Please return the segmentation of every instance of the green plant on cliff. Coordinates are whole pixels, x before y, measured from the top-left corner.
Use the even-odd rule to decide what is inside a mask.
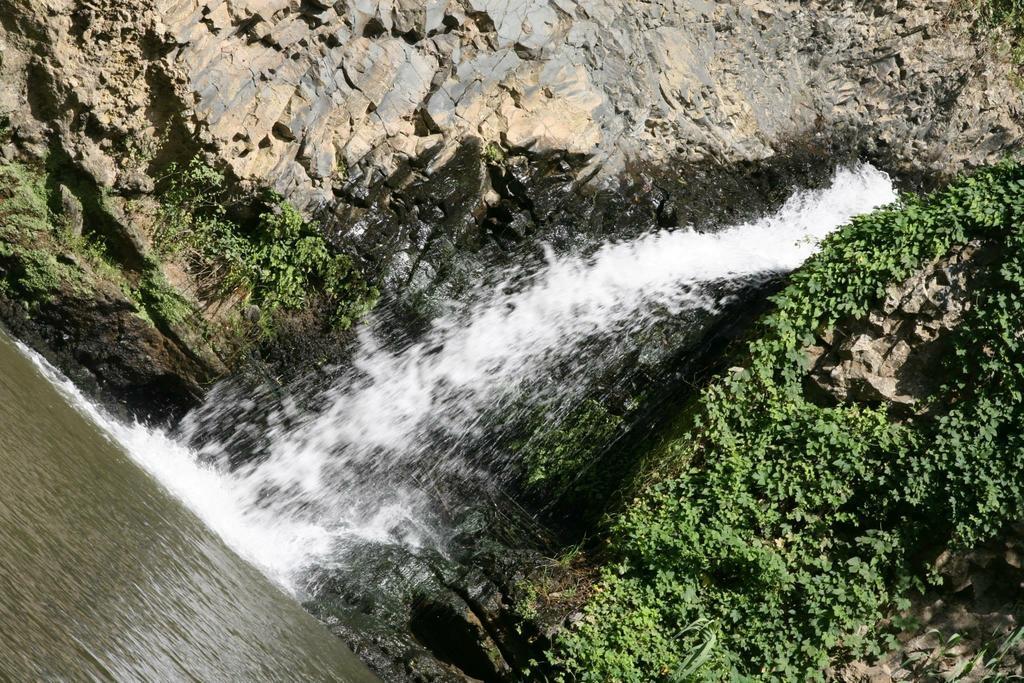
[[[492,165],[498,165],[503,163],[507,159],[506,154],[500,145],[494,142],[488,142],[483,148],[482,155],[485,162]]]
[[[50,229],[50,214],[48,206],[49,199],[44,177],[19,164],[0,164],[0,237],[6,242],[27,238],[34,234],[47,233]]]
[[[94,235],[75,235],[68,230],[63,218],[53,210],[52,176],[48,167],[33,168],[19,164],[0,165],[0,274],[4,296],[17,300],[30,309],[62,292],[88,296],[106,283],[118,287],[137,308],[136,315],[152,323],[156,320],[173,325],[198,317],[194,307],[166,281],[158,263],[147,263],[144,270],[131,278],[110,254],[104,240]]]
[[[761,321],[741,370],[718,379],[702,393],[694,427],[679,435],[665,454],[686,454],[686,460],[656,462],[656,470],[673,473],[651,484],[611,522],[604,575],[580,622],[558,638],[549,656],[567,681],[665,681],[703,679],[821,680],[830,661],[882,653],[890,643],[882,618],[908,606],[907,597],[934,575],[924,559],[940,547],[969,548],[994,537],[1024,508],[1024,166],[1009,162],[982,171],[926,198],[906,197],[899,204],[856,219],[832,236],[774,300],[775,310]],[[974,239],[998,244],[999,260],[972,289],[972,306],[954,332],[943,367],[944,386],[930,399],[928,411],[897,421],[883,407],[850,403],[822,407],[803,392],[808,363],[804,349],[842,318],[863,316],[884,297],[886,286],[903,280],[958,245]]]
[[[343,255],[331,253],[324,238],[314,226],[306,222],[295,208],[287,204],[278,204],[274,210],[263,213],[259,220],[258,233],[245,262],[245,280],[256,299],[273,308],[279,306],[295,310],[303,307],[312,293],[310,286],[313,282],[321,283],[324,290],[329,293],[343,291],[346,286],[346,279],[351,270],[351,260]]]
[[[64,284],[78,286],[82,277],[71,264],[58,260],[52,250],[47,250],[44,245],[55,238],[55,231],[49,207],[49,196],[44,176],[20,164],[0,164],[0,276],[4,283],[4,291],[19,298],[25,305],[33,305],[50,297]]]
[[[225,297],[239,291],[261,308],[265,322],[278,309],[298,311],[318,298],[329,302],[333,325],[347,327],[373,305],[378,293],[364,279],[350,257],[331,248],[318,226],[305,220],[295,208],[274,194],[257,203],[261,208],[254,226],[232,216],[231,210],[239,201],[228,193],[225,176],[197,159],[193,159],[186,167],[171,167],[163,194],[162,221],[156,236],[157,248],[166,256],[182,256],[194,276],[209,290]]]
[[[141,307],[157,319],[169,325],[177,325],[198,317],[193,305],[168,282],[158,264],[151,262],[142,274],[138,290],[130,297],[142,303]]]
[[[1024,46],[1022,42],[1024,38],[1024,0],[983,0],[979,2],[970,2],[964,1],[960,3],[963,8],[968,10],[976,8],[986,26],[1003,31],[1010,46],[1012,57],[1017,64],[1024,62]]]

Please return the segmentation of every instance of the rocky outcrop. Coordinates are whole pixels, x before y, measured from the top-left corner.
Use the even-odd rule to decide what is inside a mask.
[[[996,246],[975,241],[964,245],[902,283],[889,287],[883,302],[863,318],[841,322],[820,336],[820,345],[810,347],[807,352],[813,366],[808,377],[809,388],[838,401],[855,400],[915,406],[937,389],[941,376],[939,364],[948,348],[948,333],[957,327],[966,311],[971,307],[969,292],[972,283],[994,260]]]
[[[1022,527],[1007,530],[1005,537],[970,552],[943,552],[935,561],[936,573],[943,584],[915,597],[910,608],[900,614],[904,622],[912,625],[898,634],[895,649],[875,662],[853,661],[831,672],[830,679],[847,683],[889,683],[894,681],[941,680],[975,681],[1012,680],[1024,676],[1024,610],[1019,599],[1024,586]]]
[[[955,16],[950,2],[806,3],[748,0],[723,3],[688,0],[631,3],[566,0],[365,0],[336,2],[272,0],[157,0],[158,30],[175,47],[167,58],[181,78],[187,104],[221,155],[242,179],[267,180],[302,206],[330,203],[345,185],[368,185],[429,152],[440,165],[465,140],[474,136],[509,149],[586,155],[586,170],[606,176],[620,172],[631,159],[668,164],[682,160],[733,161],[770,157],[782,141],[807,130],[849,127],[865,131],[865,143],[878,155],[894,157],[903,170],[953,171],[990,160],[1020,139],[1020,110],[1007,79],[1009,67],[993,55],[984,40],[971,39],[969,17]]]
[[[13,334],[44,353],[54,364],[60,367],[82,388],[106,400],[105,405],[122,416],[166,424],[178,419],[201,400],[207,386],[217,375],[216,370],[192,356],[170,336],[141,318],[136,305],[108,283],[102,283],[97,288],[84,291],[71,287],[37,306],[30,315],[15,302],[0,297],[0,317]],[[7,270],[7,263],[0,261],[0,272]]]
[[[427,173],[443,164],[471,137],[511,150],[578,155],[582,177],[610,178],[637,161],[671,164],[683,161],[730,162],[768,158],[785,142],[809,131],[861,130],[865,151],[891,160],[898,171],[950,172],[989,161],[1020,143],[1020,108],[1008,75],[1012,69],[985,40],[972,37],[972,19],[943,0],[862,5],[834,2],[664,0],[629,4],[565,0],[148,0],[140,5],[119,0],[2,0],[4,69],[0,109],[41,120],[58,132],[72,155],[102,186],[145,191],[149,186],[136,161],[190,149],[184,138],[193,133],[242,179],[274,187],[303,208],[330,204],[393,175],[413,160],[428,158]]]
[[[140,4],[117,0],[0,0],[0,120],[9,119],[13,139],[0,149],[5,158],[39,158],[55,145],[106,193],[134,197],[149,195],[169,162],[201,154],[250,188],[270,187],[327,224],[336,243],[360,252],[380,279],[428,298],[429,290],[471,278],[476,264],[455,264],[451,256],[534,235],[550,240],[584,230],[683,226],[747,201],[746,191],[722,192],[720,181],[743,169],[772,169],[795,157],[815,157],[817,168],[859,155],[909,178],[941,177],[997,158],[1020,145],[1022,113],[1008,60],[988,38],[978,35],[970,12],[945,0],[876,3],[668,0],[629,3],[565,0],[146,0]],[[802,183],[809,174],[778,178],[776,189]]]
[[[859,4],[822,1],[800,4],[775,0],[620,2],[563,0],[147,0],[140,4],[117,0],[0,0],[0,115],[11,120],[12,141],[0,150],[6,158],[43,156],[54,144],[107,193],[132,197],[150,194],[169,161],[189,159],[199,152],[251,188],[271,187],[327,224],[336,242],[359,251],[385,281],[423,293],[444,281],[470,279],[473,266],[453,265],[451,256],[491,243],[584,230],[591,226],[678,226],[706,216],[692,205],[744,203],[743,191],[723,197],[717,182],[699,182],[703,174],[724,179],[741,167],[771,168],[797,147],[815,146],[818,166],[860,155],[908,177],[939,177],[995,159],[1020,145],[1022,114],[1009,63],[989,39],[978,35],[970,12],[945,0]],[[623,196],[626,212],[643,215],[607,221],[608,196]],[[799,175],[782,179],[785,186],[803,181]]]
[[[153,11],[124,2],[77,2],[70,0],[4,0],[0,5],[0,46],[3,56],[0,83],[0,111],[9,121],[18,151],[26,158],[45,156],[54,143],[103,190],[129,194],[152,192],[151,163],[166,142],[180,147],[181,153],[194,148],[185,135],[172,136],[172,114],[179,106],[168,88],[164,62],[160,58],[160,48],[152,33]]]

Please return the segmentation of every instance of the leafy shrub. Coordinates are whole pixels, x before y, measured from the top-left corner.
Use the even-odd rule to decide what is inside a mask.
[[[137,299],[149,314],[159,320],[171,325],[176,325],[196,317],[196,312],[192,304],[179,293],[166,279],[158,264],[152,262],[142,274],[138,291],[132,298]]]
[[[163,197],[162,221],[156,236],[157,247],[163,254],[183,257],[192,273],[208,290],[224,296],[240,290],[262,310],[265,322],[277,309],[300,310],[315,297],[322,297],[331,303],[334,324],[345,328],[373,304],[378,293],[365,282],[349,257],[331,249],[317,226],[304,220],[297,210],[276,196],[270,196],[254,227],[246,226],[228,214],[234,201],[226,189],[225,176],[195,158],[185,167],[171,167]]]
[[[1021,40],[1024,36],[1024,0],[984,0],[976,3],[961,2],[966,7],[975,6],[980,14],[983,21],[989,27],[1004,30],[1011,45],[1011,52],[1015,62],[1019,64],[1024,60],[1024,48],[1021,44]]]
[[[649,487],[613,521],[608,538],[610,561],[582,622],[559,638],[550,656],[568,681],[641,681],[707,678],[751,677],[776,680],[817,680],[834,659],[882,652],[888,643],[880,618],[906,606],[909,590],[922,587],[930,572],[923,558],[942,545],[966,548],[991,538],[1024,510],[1024,339],[1024,165],[1004,163],[962,180],[932,197],[905,197],[900,204],[857,218],[824,242],[821,252],[794,275],[788,288],[774,298],[775,311],[761,321],[743,370],[718,379],[702,393],[696,425],[665,452],[690,454],[687,462],[661,462],[659,468],[674,474]],[[972,291],[974,305],[955,332],[943,369],[944,387],[932,398],[929,412],[897,422],[881,407],[850,404],[822,408],[804,396],[805,348],[845,316],[864,316],[887,289],[971,238],[999,243],[1001,261]],[[704,654],[699,671],[685,669],[697,652]],[[707,624],[701,635],[691,626]],[[709,651],[707,632],[716,636]]]
[[[506,153],[496,142],[489,142],[483,147],[482,154],[484,161],[491,165],[501,165],[506,159]]]
[[[39,303],[52,295],[64,284],[77,285],[80,279],[75,269],[67,264],[57,260],[53,253],[41,247],[56,234],[48,204],[49,196],[44,176],[21,164],[0,164],[0,276],[5,294],[15,294],[27,304]]]

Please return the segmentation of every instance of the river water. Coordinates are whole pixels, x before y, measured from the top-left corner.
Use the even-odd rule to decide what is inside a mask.
[[[376,680],[339,640],[301,609],[296,601],[224,545],[222,540],[138,466],[94,419],[74,404],[76,396],[0,332],[0,680],[235,681],[367,681]]]

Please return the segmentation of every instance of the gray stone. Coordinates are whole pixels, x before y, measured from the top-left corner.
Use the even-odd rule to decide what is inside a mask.
[[[663,164],[676,160],[712,158],[726,162],[764,159],[789,140],[816,129],[863,130],[865,146],[893,159],[895,170],[952,172],[996,159],[1021,141],[1021,105],[1009,77],[1013,69],[988,41],[965,40],[971,18],[932,0],[866,5],[817,1],[799,5],[781,0],[623,2],[608,0],[354,0],[302,3],[297,0],[153,0],[149,11],[175,40],[166,64],[182,87],[175,93],[240,179],[274,186],[302,206],[333,202],[338,165],[365,182],[388,175],[421,150],[427,135],[443,157],[471,136],[539,152],[566,151],[591,157],[595,184],[622,170],[631,158]],[[238,136],[272,143],[255,148],[231,144]],[[258,18],[247,31],[228,30]],[[71,75],[58,71],[56,80],[68,82]]]
[[[955,250],[902,283],[890,286],[884,301],[862,319],[841,321],[835,328],[819,335],[822,344],[808,348],[808,355],[812,368],[809,375],[811,387],[836,400],[852,400],[915,405],[934,388],[936,364],[942,355],[948,332],[956,328],[968,307],[968,294],[972,279],[979,276],[991,258],[993,247],[974,242]]]
[[[150,193],[154,191],[155,187],[155,183],[153,179],[141,169],[130,169],[120,173],[118,177],[118,186],[122,189],[130,193]]]
[[[117,241],[132,251],[130,259],[136,263],[144,263],[152,250],[152,246],[148,235],[136,225],[131,214],[126,210],[125,203],[111,198],[105,204],[105,209],[108,215],[110,226],[115,232]]]
[[[84,223],[83,207],[81,203],[68,187],[62,184],[58,189],[58,194],[61,206],[61,212],[67,229],[73,236],[81,236],[83,231]]]

